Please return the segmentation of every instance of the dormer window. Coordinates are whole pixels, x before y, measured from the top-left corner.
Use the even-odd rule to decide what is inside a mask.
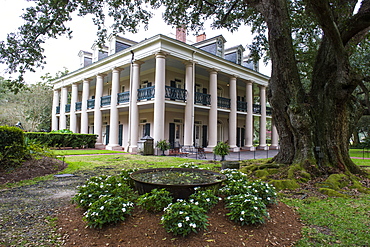
[[[242,55],[243,53],[241,49],[238,49],[237,52],[237,58],[236,63],[240,65],[242,64]]]
[[[220,57],[224,56],[223,55],[223,41],[220,39],[218,39],[217,42],[217,48],[216,55]]]

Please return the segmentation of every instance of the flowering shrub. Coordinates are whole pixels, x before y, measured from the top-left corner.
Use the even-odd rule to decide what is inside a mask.
[[[163,211],[164,208],[172,202],[173,198],[170,194],[170,192],[164,189],[154,189],[150,192],[140,196],[138,199],[137,204],[145,209],[150,212],[156,212]]]
[[[224,174],[227,178],[228,179],[224,182],[227,184],[234,181],[248,181],[246,174],[243,173],[237,170],[233,169],[224,169],[220,171],[222,172],[220,173]]]
[[[180,168],[185,168],[198,169],[202,169],[198,167],[200,166],[194,164],[194,162],[186,162],[188,163],[183,163],[177,166]]]
[[[132,188],[134,188],[134,181],[130,176],[132,173],[139,170],[138,168],[133,168],[131,169],[124,169],[121,171],[120,176],[123,180],[124,181]]]
[[[130,213],[133,208],[134,204],[131,202],[121,197],[115,196],[117,197],[103,196],[93,203],[90,207],[84,214],[84,220],[86,220],[88,226],[98,228],[96,227],[102,228],[103,225],[110,223],[115,223],[119,221],[123,221]]]
[[[262,181],[258,180],[256,181],[252,181],[248,182],[247,187],[250,191],[250,193],[251,193],[261,198],[265,205],[267,205],[277,203],[277,196],[276,191],[274,186]]]
[[[264,217],[268,215],[266,208],[266,206],[261,199],[254,195],[250,194],[240,194],[238,195],[233,195],[226,197],[225,202],[226,200],[226,208],[231,211],[227,214],[231,220],[241,224],[242,225],[249,224],[253,224],[264,223]]]
[[[91,177],[83,186],[79,186],[77,194],[71,199],[80,206],[86,208],[90,207],[93,203],[103,196],[111,196],[109,197],[120,196],[126,198],[127,200],[134,201],[137,197],[137,193],[130,188],[126,183],[125,180],[118,176],[112,176],[100,175],[102,176]]]
[[[189,202],[195,205],[203,208],[207,211],[217,204],[221,198],[217,197],[212,190],[196,190],[196,192],[189,196]]]
[[[192,232],[196,232],[200,229],[206,229],[207,225],[208,225],[207,220],[208,218],[206,214],[206,210],[194,204],[192,204],[183,200],[179,199],[176,203],[170,204],[168,207],[164,209],[164,214],[161,219],[161,223],[164,227],[166,231],[175,235],[180,235],[185,236]]]

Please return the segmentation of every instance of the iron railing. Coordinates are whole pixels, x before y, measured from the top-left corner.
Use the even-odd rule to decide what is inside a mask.
[[[110,105],[111,103],[111,95],[106,95],[108,96],[102,96],[101,99],[101,103],[100,105],[101,107]]]
[[[71,105],[70,104],[66,104],[65,107],[65,112],[68,113],[69,113],[71,109]]]
[[[139,102],[141,100],[149,100],[153,98],[154,98],[155,87],[154,86],[150,86],[152,87],[149,87],[138,89],[138,98]]]
[[[247,106],[248,106],[247,102],[241,101],[237,101],[237,111],[247,112]]]
[[[266,114],[269,116],[273,115],[272,114],[272,108],[270,107],[266,107]]]
[[[253,104],[253,113],[256,114],[261,114],[261,105],[257,104]]]
[[[165,86],[165,96],[166,98],[170,98],[172,100],[177,100],[186,101],[186,99],[187,91],[184,89],[178,88],[167,86]]]
[[[82,102],[77,102],[76,101],[75,106],[76,111],[81,111],[82,107]]]
[[[118,100],[117,98],[118,104],[121,103],[125,103],[129,102],[130,94],[130,92],[129,91],[125,91],[127,92],[118,93]]]
[[[195,92],[195,98],[194,100],[196,104],[210,105],[211,103],[211,98],[209,94],[199,93],[201,92]]]
[[[221,97],[217,97],[218,103],[217,101],[217,106],[220,108],[225,108],[229,109],[230,107],[230,101],[232,101],[228,98]]]
[[[91,99],[87,100],[87,109],[94,109],[95,105],[95,99]]]

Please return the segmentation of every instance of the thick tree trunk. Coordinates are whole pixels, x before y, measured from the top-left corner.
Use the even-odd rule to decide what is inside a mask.
[[[300,78],[292,42],[287,3],[285,0],[262,0],[253,6],[263,15],[268,26],[269,45],[272,63],[272,72],[268,92],[269,101],[273,108],[273,115],[279,135],[281,149],[278,155],[274,158],[274,162],[289,164],[300,164],[310,173],[316,175],[348,171],[355,173],[362,172],[351,160],[348,153],[351,119],[357,119],[354,101],[351,96],[353,89],[348,82],[351,78],[347,57],[338,58],[328,40],[323,41],[314,69],[311,92],[306,92],[303,88]]]

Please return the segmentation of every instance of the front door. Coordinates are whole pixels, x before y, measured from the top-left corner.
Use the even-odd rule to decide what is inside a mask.
[[[108,125],[106,125],[106,130],[105,141],[105,145],[108,145],[109,141],[109,136],[110,126]]]
[[[195,125],[194,128],[194,146],[197,147],[202,147],[203,142],[202,141],[202,126],[200,125]]]
[[[207,134],[208,130],[208,126],[207,125],[203,125],[202,128],[202,147],[207,147],[208,145],[208,138]]]

